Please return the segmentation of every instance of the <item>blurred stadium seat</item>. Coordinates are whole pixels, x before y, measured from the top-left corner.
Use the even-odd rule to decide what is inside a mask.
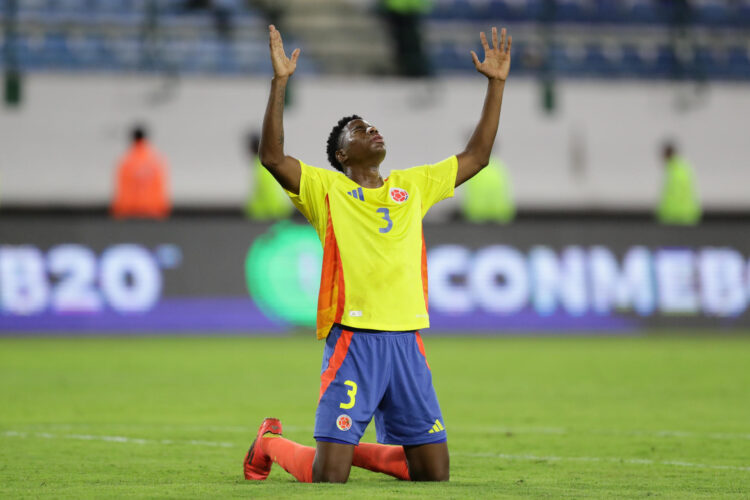
[[[211,12],[207,10],[189,11],[184,8],[184,0],[25,0],[18,3],[16,36],[10,43],[21,68],[27,71],[66,71],[77,70],[99,72],[165,71],[187,73],[232,74],[271,74],[271,67],[267,60],[266,24],[263,13],[249,7],[243,0],[223,0],[222,6],[231,10],[235,36],[225,38],[218,35]],[[316,73],[315,63],[308,59],[300,63],[300,73]],[[8,14],[8,0],[0,0],[0,25]],[[0,36],[3,50],[8,43],[4,37]],[[5,64],[6,51],[2,52],[0,64]],[[287,36],[296,47],[301,45],[291,36]]]
[[[492,24],[508,25],[514,34],[516,58],[513,68],[521,75],[547,70],[564,77],[611,78],[701,78],[725,80],[750,80],[750,0],[694,0],[687,2],[646,0],[438,0],[426,20],[426,34],[436,70],[442,73],[470,73],[474,71],[467,51],[480,49],[474,34]],[[17,35],[10,47],[24,70],[161,71],[219,74],[268,74],[266,32],[266,16],[261,3],[238,0],[222,0],[221,7],[231,12],[234,29],[231,37],[219,35],[210,10],[186,10],[184,0],[26,0],[18,2]],[[291,26],[290,33],[301,37],[290,42],[310,55],[300,61],[300,73],[355,71],[367,72],[374,64],[354,65],[359,59],[341,51],[330,29],[350,17],[352,26],[365,33],[362,21],[341,13],[343,7],[332,0],[313,5],[287,0],[277,3],[288,8],[285,15]],[[0,17],[7,16],[8,0],[0,0]],[[343,26],[339,38],[348,37]],[[352,41],[351,51],[361,47]],[[677,51],[675,43],[685,45]]]
[[[468,50],[477,50],[474,33],[495,24],[509,26],[514,35],[515,53],[521,56],[514,59],[514,71],[527,74],[540,71],[551,71],[563,77],[624,78],[703,78],[723,80],[748,80],[748,51],[750,47],[750,1],[695,0],[688,2],[664,2],[650,0],[438,0],[427,21],[427,31],[438,71],[449,73],[474,71],[468,55]]]

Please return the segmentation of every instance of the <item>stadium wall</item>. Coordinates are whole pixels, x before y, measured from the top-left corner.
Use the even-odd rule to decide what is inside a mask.
[[[106,219],[5,217],[0,223],[0,335],[63,334],[199,333],[204,334],[282,334],[298,327],[313,333],[322,253],[317,236],[311,226],[287,221],[271,226],[230,219],[198,218],[160,222],[134,221],[114,223]],[[697,228],[664,227],[636,222],[561,220],[518,223],[508,227],[461,224],[426,224],[425,229],[429,271],[429,305],[433,332],[449,334],[484,333],[624,334],[656,329],[709,328],[713,331],[745,329],[750,326],[750,224],[737,221],[714,222]]]
[[[37,74],[28,76],[23,107],[0,111],[0,203],[7,205],[104,205],[109,201],[116,162],[125,150],[127,131],[135,121],[145,122],[152,130],[155,143],[171,164],[172,190],[177,206],[241,206],[249,187],[247,162],[243,149],[243,133],[260,125],[267,97],[267,79],[239,79],[51,75]],[[750,211],[745,187],[750,181],[746,122],[750,112],[750,96],[745,85],[712,84],[700,86],[641,82],[562,81],[557,88],[557,112],[549,115],[542,110],[539,83],[528,79],[512,79],[506,90],[498,150],[509,166],[520,208],[651,210],[662,182],[658,146],[665,137],[674,137],[696,170],[701,197],[707,209]],[[331,126],[344,114],[361,113],[380,128],[390,149],[384,170],[432,162],[460,151],[480,112],[485,87],[482,77],[447,78],[425,83],[396,80],[299,78],[292,82],[290,106],[285,119],[288,152],[316,165],[326,166],[324,143]],[[449,212],[454,201],[437,206],[431,217],[439,218]]]

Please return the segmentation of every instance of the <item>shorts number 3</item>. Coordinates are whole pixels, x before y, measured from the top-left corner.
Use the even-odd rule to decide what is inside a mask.
[[[351,387],[351,389],[347,391],[347,394],[350,398],[349,402],[345,403],[340,403],[340,408],[345,409],[351,409],[355,404],[355,400],[357,392],[357,385],[354,381],[346,380],[344,384]]]

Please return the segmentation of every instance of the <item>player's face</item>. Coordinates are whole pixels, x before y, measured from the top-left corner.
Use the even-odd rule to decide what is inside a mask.
[[[349,122],[344,129],[344,134],[342,140],[342,148],[345,152],[348,158],[355,161],[362,160],[373,160],[379,163],[384,159],[386,150],[384,140],[376,127],[364,120],[356,119]]]

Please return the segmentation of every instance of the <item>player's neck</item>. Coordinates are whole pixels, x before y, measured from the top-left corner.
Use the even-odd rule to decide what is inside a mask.
[[[345,175],[352,180],[361,186],[367,188],[380,188],[384,183],[379,171],[379,165],[367,167],[353,167],[349,166],[345,167]]]

